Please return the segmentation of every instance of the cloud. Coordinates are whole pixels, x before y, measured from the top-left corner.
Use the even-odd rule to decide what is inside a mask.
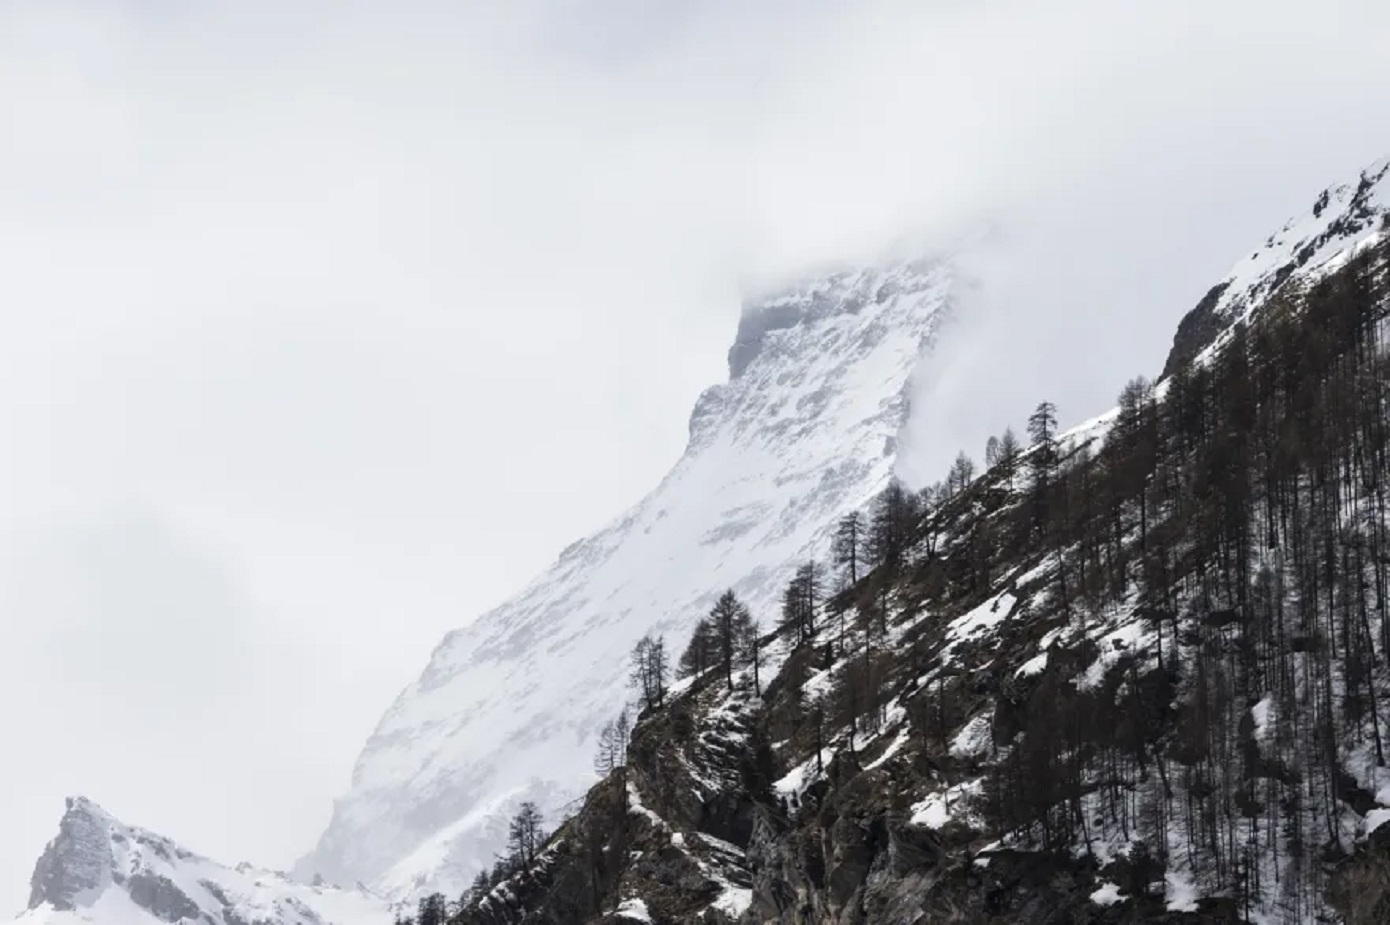
[[[0,463],[10,571],[26,577],[23,608],[8,584],[0,613],[66,614],[67,637],[5,627],[28,701],[18,737],[65,727],[101,694],[141,704],[153,732],[217,751],[194,775],[162,748],[124,749],[110,736],[55,778],[11,766],[0,781],[25,800],[26,825],[0,836],[0,902],[19,894],[59,780],[151,825],[169,821],[201,851],[284,864],[311,841],[372,722],[442,634],[516,589],[561,548],[635,500],[681,452],[687,411],[701,388],[721,378],[741,294],[822,262],[867,259],[891,247],[929,247],[986,223],[1001,230],[986,278],[922,382],[913,465],[927,477],[1047,396],[1072,420],[1100,410],[1129,375],[1158,368],[1175,320],[1228,265],[1324,186],[1390,149],[1384,49],[1390,10],[1375,2],[1121,5],[1090,0],[907,3],[902,0],[681,4],[531,0],[516,3],[216,2],[13,0],[0,6],[0,428],[13,448]],[[158,621],[120,671],[100,653],[145,616]],[[179,682],[208,699],[161,700],[161,671],[208,668]],[[225,809],[195,813],[211,792]],[[100,579],[111,592],[74,597]]]

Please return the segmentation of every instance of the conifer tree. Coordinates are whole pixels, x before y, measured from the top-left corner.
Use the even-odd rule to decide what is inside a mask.
[[[741,667],[741,661],[752,622],[750,611],[738,598],[733,590],[729,589],[722,594],[710,612],[709,621],[713,631],[718,661],[729,689],[733,689],[733,672],[736,667]]]
[[[867,549],[871,561],[895,570],[902,562],[911,543],[919,514],[915,497],[895,479],[875,501],[871,518]]]
[[[863,514],[856,510],[843,516],[837,524],[832,547],[833,563],[846,572],[850,584],[857,584],[867,529]]]
[[[630,686],[637,690],[640,710],[644,711],[661,705],[664,699],[669,668],[663,639],[646,634],[635,644],[631,658]]]
[[[524,801],[509,825],[508,847],[511,855],[523,869],[533,865],[540,848],[544,841],[543,818],[536,804],[531,801]]]

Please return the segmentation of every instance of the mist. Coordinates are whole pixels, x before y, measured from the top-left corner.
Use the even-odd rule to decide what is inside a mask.
[[[0,10],[0,430],[6,437],[0,506],[0,909],[23,906],[27,878],[71,791],[224,861],[286,866],[313,842],[376,720],[442,636],[517,590],[563,547],[631,505],[680,456],[695,395],[722,378],[742,296],[817,266],[943,246],[985,228],[992,242],[968,263],[978,281],[918,382],[906,477],[935,480],[961,447],[980,457],[985,439],[1048,397],[1071,423],[1105,410],[1126,378],[1159,370],[1177,319],[1248,250],[1324,188],[1390,151],[1390,10],[1378,2],[1169,4],[1153,10],[1089,0],[909,3],[892,0],[684,4],[529,2],[67,2],[11,0]]]

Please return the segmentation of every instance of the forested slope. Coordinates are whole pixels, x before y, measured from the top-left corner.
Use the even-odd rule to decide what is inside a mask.
[[[1131,381],[1111,415],[1059,434],[1056,410],[1043,401],[1030,421],[1028,446],[996,442],[979,478],[963,459],[946,482],[918,495],[890,488],[864,519],[846,519],[832,567],[807,566],[787,590],[780,625],[760,637],[713,619],[700,624],[684,678],[669,690],[647,688],[627,753],[528,863],[504,860],[446,915],[463,924],[620,921],[830,923],[871,922],[1390,921],[1389,768],[1390,602],[1390,360],[1386,351],[1390,246],[1376,234],[1248,307],[1157,385]]]

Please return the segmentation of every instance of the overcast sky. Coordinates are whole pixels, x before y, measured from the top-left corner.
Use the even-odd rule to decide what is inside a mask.
[[[721,379],[742,295],[803,268],[992,226],[1000,243],[917,396],[912,478],[936,477],[950,457],[1050,397],[1070,422],[1101,412],[1127,377],[1159,369],[1178,317],[1244,253],[1326,186],[1390,151],[1390,6],[1380,2],[1213,2],[792,0],[774,2],[229,0],[0,0],[0,820],[0,910],[22,906],[32,864],[74,791],[223,860],[285,866],[312,844],[380,712],[422,666],[437,638],[518,588],[560,549],[636,500],[681,453],[689,408],[700,389]]]

